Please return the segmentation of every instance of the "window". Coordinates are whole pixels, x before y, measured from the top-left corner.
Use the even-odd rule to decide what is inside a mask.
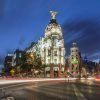
[[[48,50],[48,56],[52,55],[51,54],[51,50]]]
[[[57,59],[54,59],[54,63],[57,64]]]
[[[57,56],[57,51],[54,51],[54,56]]]
[[[74,66],[73,64],[72,67],[72,71],[74,67]]]
[[[21,53],[19,53],[19,58],[21,58]]]
[[[48,59],[48,64],[50,64],[50,59]]]
[[[78,59],[78,57],[75,58]]]

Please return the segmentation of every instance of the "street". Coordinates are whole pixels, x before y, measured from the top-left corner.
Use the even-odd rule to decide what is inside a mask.
[[[70,80],[68,83],[68,80],[63,80],[59,81],[55,80],[57,81],[45,81],[37,82],[21,83],[12,84],[6,85],[8,84],[4,85],[0,85],[0,100],[7,100],[3,98],[12,97],[15,99],[8,99],[11,100],[100,100],[100,84],[95,83],[91,84],[88,84],[91,80],[87,81],[79,82],[80,81]],[[87,85],[86,83],[87,82]]]

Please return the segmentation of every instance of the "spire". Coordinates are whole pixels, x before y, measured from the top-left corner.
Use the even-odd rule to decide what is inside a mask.
[[[57,12],[55,11],[50,11],[50,12],[52,19],[56,19]]]
[[[76,47],[77,45],[78,44],[74,42],[72,43],[73,47]]]

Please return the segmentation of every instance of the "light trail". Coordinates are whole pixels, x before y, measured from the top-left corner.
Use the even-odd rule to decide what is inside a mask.
[[[22,79],[17,79],[15,78],[14,80],[14,78],[10,80],[6,79],[8,80],[0,80],[0,85],[8,84],[17,83],[30,82],[34,82],[38,81],[36,82],[43,81],[58,81],[63,80],[61,81],[67,80],[65,81],[70,80],[76,80],[78,78],[46,78],[44,79],[42,78],[38,79],[40,78],[35,79],[31,78],[27,79],[29,78],[25,79],[24,78]],[[87,78],[87,80],[90,80],[94,78],[92,78]],[[81,78],[81,80],[85,80],[85,78]]]

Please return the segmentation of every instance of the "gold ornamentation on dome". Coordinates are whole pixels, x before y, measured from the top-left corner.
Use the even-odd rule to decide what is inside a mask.
[[[58,13],[55,11],[50,11],[52,19],[56,19],[56,15]]]

